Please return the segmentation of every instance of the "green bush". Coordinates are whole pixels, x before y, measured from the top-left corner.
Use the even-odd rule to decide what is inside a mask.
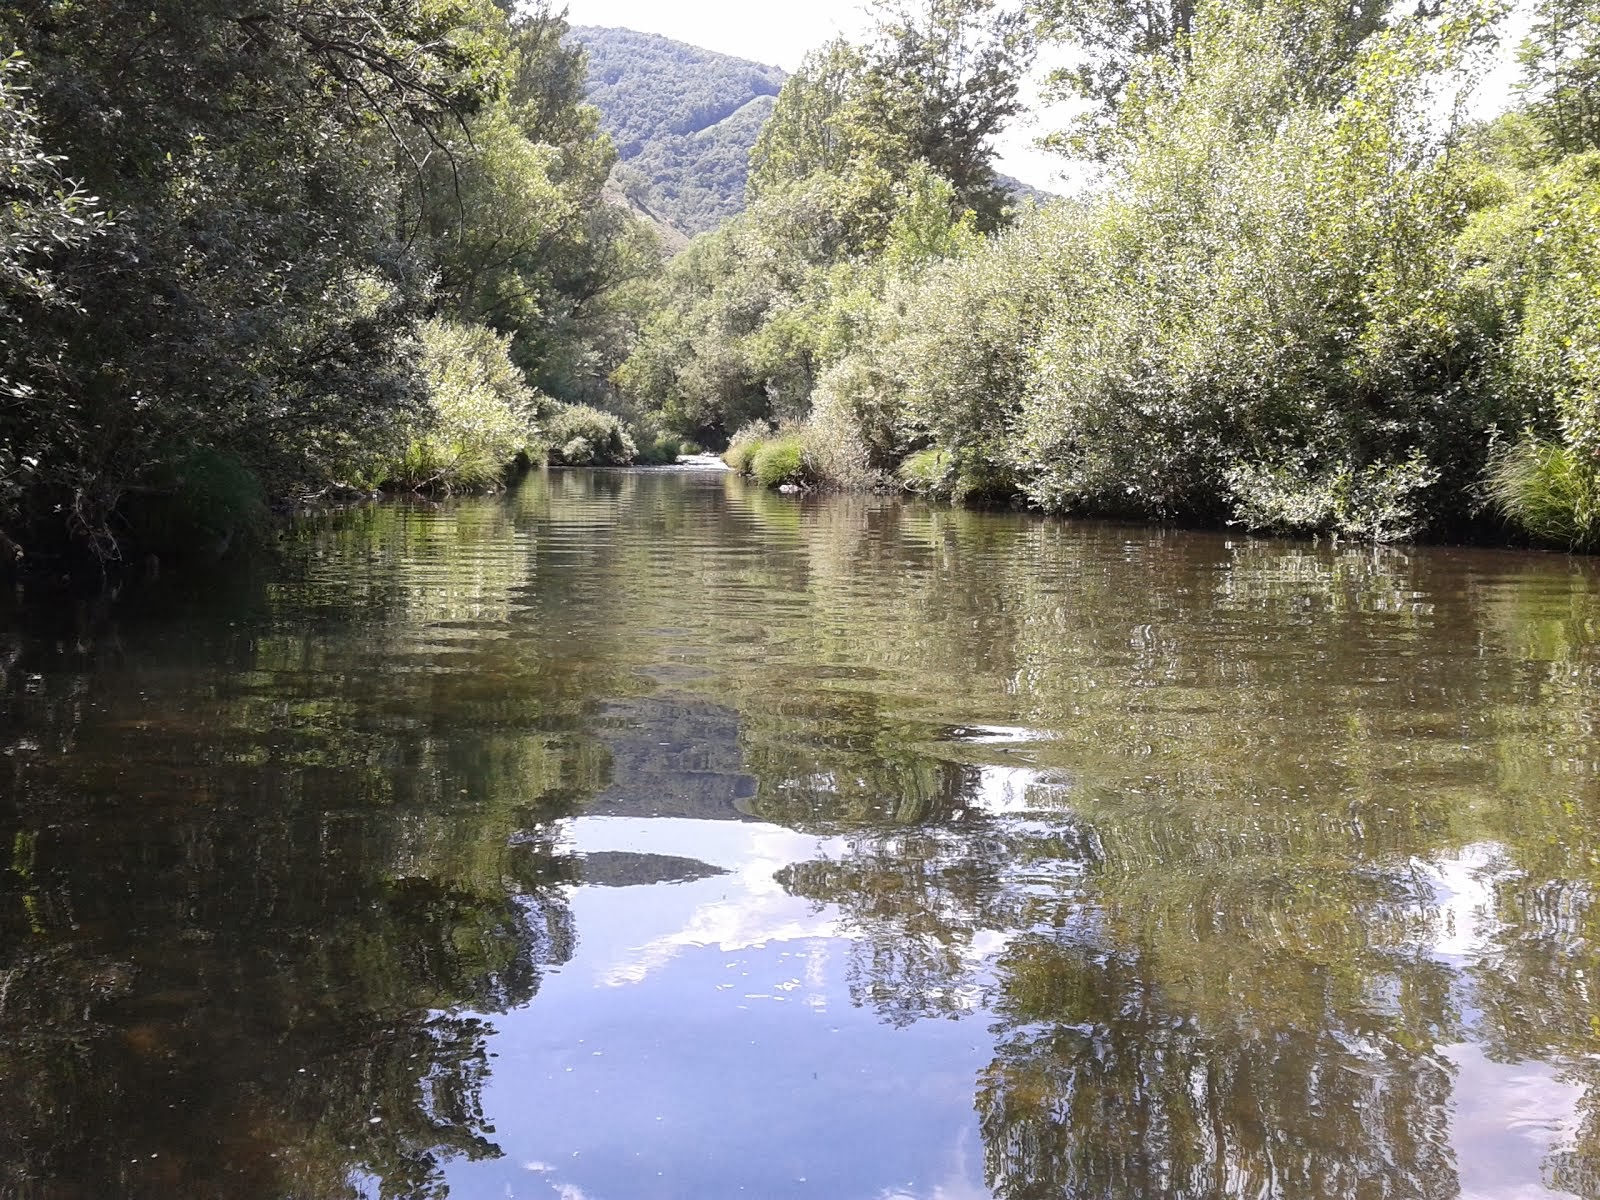
[[[799,434],[789,434],[761,444],[751,463],[750,472],[764,487],[775,488],[785,484],[805,484],[808,480],[804,442]]]
[[[806,457],[818,479],[834,487],[858,490],[878,487],[888,482],[886,469],[897,459],[904,434],[897,420],[901,406],[898,395],[868,354],[851,354],[822,373],[813,396],[813,409],[805,425]]]
[[[208,449],[198,449],[153,472],[150,481],[129,499],[124,515],[135,544],[141,551],[178,556],[219,554],[232,545],[258,538],[268,526],[269,513],[265,491],[258,477],[239,457]]]
[[[551,460],[570,465],[591,465],[595,459],[595,448],[591,440],[581,436],[577,436],[558,447],[552,447]]]
[[[1232,492],[1232,506],[1238,520],[1250,528],[1288,533],[1330,532],[1372,542],[1407,541],[1419,532],[1426,494],[1437,483],[1438,473],[1419,455],[1401,464],[1376,464],[1357,470],[1344,463],[1319,473],[1306,470],[1302,464],[1272,468],[1255,463],[1230,470],[1226,479]]]
[[[570,405],[558,408],[550,420],[546,439],[551,463],[578,466],[609,466],[628,465],[635,460],[638,450],[620,417],[586,405]]]
[[[763,443],[771,437],[773,432],[770,426],[764,421],[757,420],[746,423],[736,431],[721,458],[733,470],[741,474],[750,474],[754,458]]]
[[[487,487],[500,481],[508,467],[529,451],[540,397],[509,358],[509,340],[483,326],[435,318],[419,325],[420,364],[428,389],[428,410],[398,460],[378,463],[369,474],[373,481],[389,487],[447,491]]]
[[[1600,545],[1600,481],[1594,468],[1584,463],[1570,447],[1534,438],[1526,438],[1494,460],[1489,479],[1489,494],[1494,503],[1510,520],[1537,539],[1575,549],[1590,549]]]
[[[649,465],[674,465],[681,454],[688,453],[685,443],[678,436],[648,429],[639,432],[635,439],[638,445],[636,462]]]
[[[761,443],[756,441],[731,444],[722,455],[723,461],[734,471],[741,474],[749,474],[755,453],[760,447]]]

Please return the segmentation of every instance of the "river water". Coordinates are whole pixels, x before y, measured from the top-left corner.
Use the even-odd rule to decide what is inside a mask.
[[[1600,579],[1591,561],[1514,553],[1331,546],[962,512],[881,498],[779,498],[713,472],[536,474],[508,496],[349,513],[294,534],[274,561],[205,579],[164,577],[111,605],[18,596],[0,633],[0,1197],[435,1197],[560,1200],[1503,1197],[1600,1196]]]

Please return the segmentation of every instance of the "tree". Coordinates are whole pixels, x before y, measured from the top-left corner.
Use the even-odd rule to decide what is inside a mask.
[[[0,209],[0,326],[7,331],[2,343],[9,348],[22,331],[21,305],[55,308],[72,305],[71,295],[64,294],[49,267],[53,258],[86,243],[104,227],[104,215],[96,208],[97,200],[61,174],[59,157],[45,153],[37,133],[38,118],[30,105],[26,83],[27,65],[18,53],[0,61],[0,168],[4,173],[4,190],[10,202]],[[0,509],[15,505],[40,462],[8,441],[0,444]],[[0,393],[10,405],[26,405],[36,393],[27,378],[11,374],[29,364],[8,353],[0,355]],[[0,548],[14,556],[19,549],[0,529]]]
[[[788,81],[752,154],[751,195],[756,199],[820,173],[839,179],[855,202],[854,221],[863,228],[856,245],[870,249],[881,243],[893,188],[904,180],[916,162],[925,163],[952,184],[955,215],[970,208],[984,232],[998,227],[1005,219],[1009,195],[998,183],[992,166],[993,140],[1007,121],[1021,111],[1019,87],[1035,49],[1031,26],[1022,11],[993,0],[925,0],[921,5],[885,0],[877,6],[874,32],[862,46],[837,41],[810,56],[799,73]]]
[[[924,161],[953,185],[956,205],[976,213],[980,230],[989,231],[1003,223],[1009,193],[997,182],[992,164],[993,141],[1008,121],[1022,110],[1019,86],[1031,63],[1035,47],[1034,29],[1024,9],[995,0],[879,0],[876,36],[867,46],[867,98],[880,129],[902,139],[908,159]]]
[[[1600,148],[1600,5],[1591,0],[1540,0],[1535,9],[1531,30],[1518,51],[1527,76],[1524,86],[1532,111],[1549,132],[1557,148],[1564,152]]]
[[[1194,0],[1036,0],[1036,13],[1044,38],[1068,46],[1079,62],[1051,74],[1051,89],[1056,95],[1089,101],[1091,108],[1052,142],[1070,151],[1104,159],[1112,152],[1104,140],[1141,65],[1155,63],[1182,70],[1191,62],[1196,21],[1201,6]],[[1245,9],[1273,14],[1284,51],[1294,66],[1297,83],[1309,94],[1333,99],[1351,84],[1347,70],[1360,43],[1383,27],[1395,0],[1249,0]]]
[[[5,339],[3,376],[26,379],[33,392],[0,415],[0,437],[19,461],[37,464],[0,519],[17,532],[46,529],[114,558],[126,527],[118,517],[136,497],[180,485],[183,461],[200,452],[232,456],[280,492],[329,477],[354,447],[378,442],[418,404],[423,390],[407,341],[432,269],[407,234],[415,189],[426,182],[415,142],[430,148],[500,89],[505,19],[487,0],[268,0],[247,10],[223,0],[159,0],[134,6],[113,0],[30,0],[5,7],[0,33],[35,66],[35,137],[115,218],[101,237],[58,248],[50,263],[55,284],[77,298],[74,307],[14,293],[12,311],[26,336]]]

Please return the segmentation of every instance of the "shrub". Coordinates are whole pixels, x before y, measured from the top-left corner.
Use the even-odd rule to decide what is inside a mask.
[[[557,461],[572,465],[591,465],[595,459],[595,449],[591,440],[578,435],[559,447],[552,447],[552,458]]]
[[[678,436],[647,428],[639,431],[635,439],[638,446],[636,461],[647,465],[673,465],[680,455],[688,452],[685,443]]]
[[[586,405],[570,405],[559,407],[551,418],[547,438],[551,462],[568,465],[626,465],[634,461],[638,453],[636,445],[618,416]]]
[[[509,466],[528,451],[541,398],[509,358],[509,341],[486,327],[435,318],[417,327],[421,369],[428,389],[428,410],[398,460],[378,463],[369,476],[376,482],[396,488],[452,490],[486,487],[499,480]]]
[[[733,470],[741,474],[750,474],[754,458],[763,443],[772,436],[773,430],[764,420],[748,422],[736,431],[722,456],[725,463]]]
[[[1415,536],[1426,522],[1426,496],[1438,480],[1438,472],[1418,454],[1403,463],[1374,464],[1358,469],[1345,462],[1323,472],[1312,472],[1299,465],[1272,467],[1257,464],[1241,465],[1227,474],[1237,521],[1249,528],[1291,533],[1326,531],[1374,542],[1404,541]]]
[[[753,458],[750,471],[764,487],[775,488],[785,484],[804,484],[809,477],[803,440],[798,434],[788,434],[761,444]]]
[[[866,354],[852,354],[823,372],[813,397],[813,410],[805,426],[807,458],[818,478],[830,485],[850,489],[865,489],[886,483],[885,468],[897,458],[902,435],[896,420],[900,407],[897,395]]]
[[[269,517],[265,491],[257,475],[241,460],[233,455],[201,448],[154,472],[151,482],[131,499],[124,514],[138,548],[164,555],[219,554],[233,544],[261,536]]]
[[[1488,488],[1492,501],[1509,519],[1536,538],[1572,549],[1586,549],[1600,545],[1600,479],[1592,466],[1586,465],[1570,447],[1535,438],[1526,438],[1493,460]]]
[[[762,443],[758,441],[731,444],[723,454],[723,461],[734,471],[741,474],[749,474],[754,458]]]

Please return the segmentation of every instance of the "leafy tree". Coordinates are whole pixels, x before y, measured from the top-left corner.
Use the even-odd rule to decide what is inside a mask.
[[[854,204],[851,221],[862,226],[858,245],[869,248],[881,242],[892,189],[917,162],[925,163],[953,185],[955,212],[974,210],[980,229],[991,230],[1003,222],[1010,197],[992,168],[993,138],[1020,111],[1019,88],[1034,51],[1031,28],[1022,12],[993,0],[927,0],[922,5],[880,3],[873,35],[860,47],[840,41],[812,54],[797,76],[788,82],[752,154],[751,192],[759,198],[821,172],[846,182]]]
[[[953,185],[956,211],[973,210],[981,230],[993,230],[1004,221],[1010,194],[997,180],[992,165],[994,137],[1022,110],[1019,87],[1034,55],[1033,28],[1025,11],[1002,0],[878,0],[876,37],[867,43],[867,103],[877,130],[902,139],[907,160],[924,162]]]
[[[28,58],[33,90],[20,91],[21,58],[6,59],[3,106],[8,183],[18,200],[7,215],[3,317],[17,334],[0,344],[0,374],[14,398],[0,414],[0,528],[11,541],[63,542],[106,560],[158,528],[211,528],[212,520],[174,520],[180,508],[206,509],[209,497],[316,492],[335,480],[366,479],[373,460],[398,462],[458,393],[471,392],[482,354],[426,355],[437,315],[507,334],[519,368],[585,395],[600,389],[621,357],[616,292],[657,270],[640,234],[602,199],[615,154],[584,98],[585,56],[547,5],[509,17],[494,0],[269,0],[246,11],[224,0],[127,6],[118,0],[27,0],[0,12],[0,35]],[[462,378],[442,378],[439,363],[459,365]]]
[[[19,305],[51,307],[70,306],[73,298],[63,293],[49,267],[53,257],[85,244],[104,227],[104,214],[95,209],[96,200],[60,173],[60,158],[44,152],[37,133],[38,119],[28,100],[26,63],[15,53],[0,63],[0,156],[9,203],[0,212],[0,320],[8,330],[4,344],[11,346],[22,332]],[[41,463],[8,440],[0,448],[0,505],[9,510],[21,499],[29,477]],[[26,379],[7,376],[25,363],[9,353],[0,358],[0,391],[8,406],[28,404],[36,392]],[[0,548],[14,555],[20,551],[0,527]]]
[[[1529,99],[1531,110],[1549,131],[1558,150],[1566,152],[1600,148],[1600,8],[1590,0],[1543,0],[1535,6],[1531,28],[1517,54],[1527,75],[1523,87]]]
[[[1114,152],[1104,139],[1115,130],[1116,114],[1136,78],[1151,64],[1182,72],[1192,61],[1196,23],[1205,6],[1193,0],[1035,0],[1035,9],[1046,39],[1069,46],[1079,61],[1074,66],[1056,70],[1051,77],[1054,94],[1086,100],[1091,106],[1075,124],[1050,140],[1060,148],[1108,159]],[[1359,0],[1355,4],[1331,3],[1326,0],[1253,0],[1249,7],[1275,16],[1286,55],[1293,65],[1295,84],[1310,96],[1333,98],[1350,85],[1349,67],[1361,42],[1383,28],[1394,0]]]
[[[233,453],[280,491],[328,477],[352,441],[375,443],[420,401],[421,387],[402,345],[423,296],[427,264],[408,251],[403,232],[406,191],[421,183],[406,137],[434,138],[478,109],[499,85],[500,12],[475,0],[376,0],[368,4],[272,3],[244,12],[226,3],[81,4],[35,0],[5,9],[2,32],[35,63],[38,137],[114,216],[104,235],[55,257],[56,278],[78,301],[73,308],[33,301],[16,307],[29,336],[7,342],[5,376],[26,379],[35,393],[5,411],[5,440],[19,460],[37,463],[7,522],[21,532],[50,525],[105,555],[117,554],[119,509],[197,446]]]

